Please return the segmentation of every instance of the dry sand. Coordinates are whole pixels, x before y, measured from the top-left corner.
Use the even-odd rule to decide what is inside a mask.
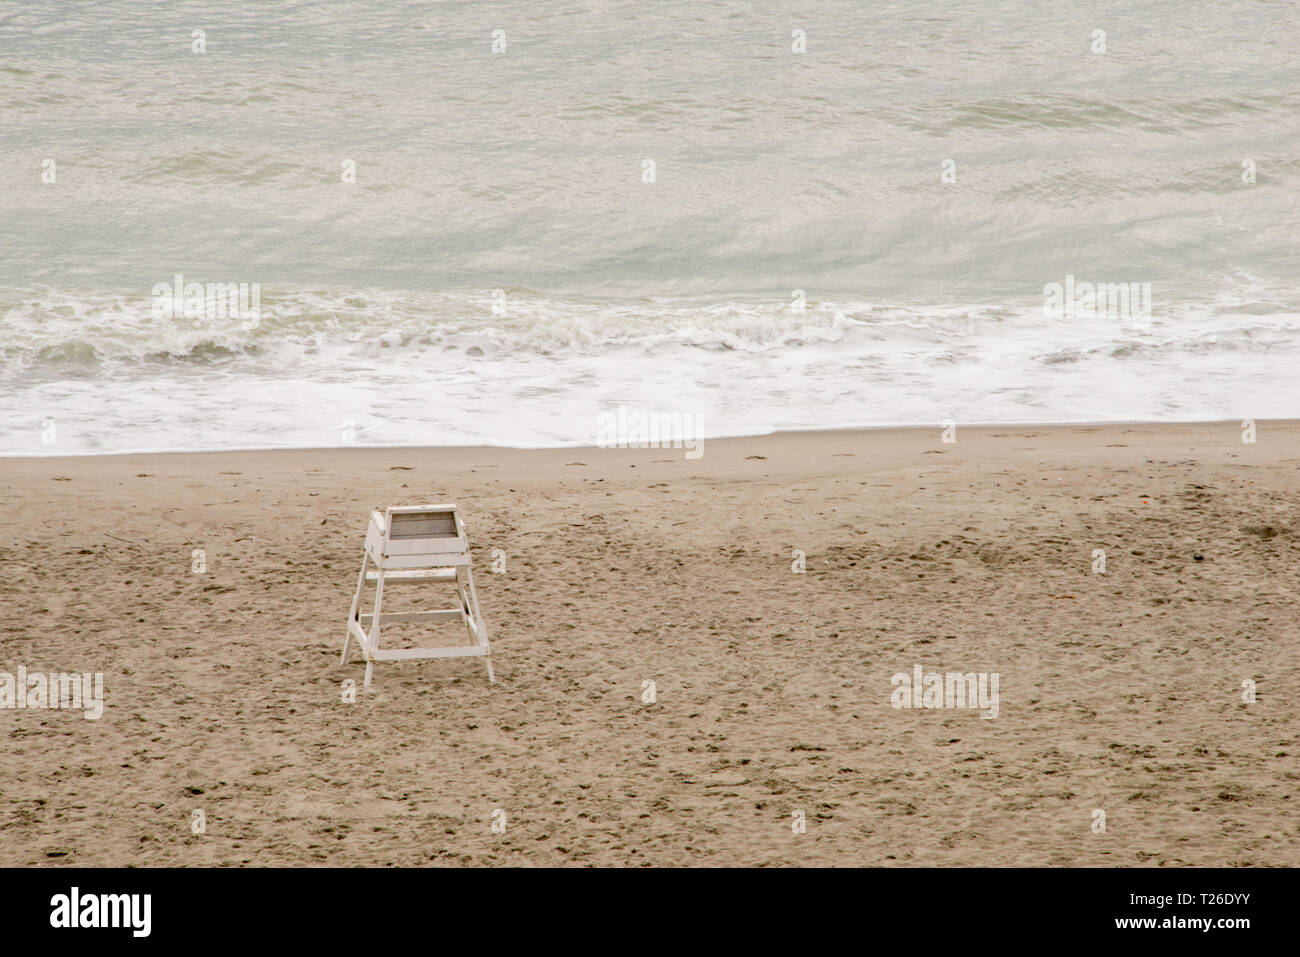
[[[1258,442],[1243,445],[1239,423],[1162,426],[962,428],[951,445],[934,429],[807,433],[709,442],[696,462],[676,450],[359,449],[0,460],[0,668],[104,672],[106,707],[98,722],[64,711],[0,710],[0,863],[7,865],[489,865],[1298,865],[1300,853],[1296,790],[1300,425],[1260,422]],[[499,683],[490,687],[479,659],[380,663],[373,686],[345,705],[339,688],[364,665],[338,663],[369,507],[456,501],[467,519]],[[895,710],[890,676],[916,666],[1000,674],[999,716],[986,721],[974,710]],[[488,573],[492,548],[507,555],[505,574]],[[807,574],[792,573],[792,549],[806,551]],[[191,573],[194,548],[206,550],[206,574]],[[1242,680],[1257,681],[1257,701],[1242,702]],[[191,833],[192,811],[206,813],[206,834]],[[656,682],[657,702],[642,704],[643,680]],[[490,830],[494,809],[506,811],[506,833]],[[1106,833],[1093,833],[1093,809],[1106,811]],[[1092,573],[1096,548],[1106,550],[1106,574]],[[793,833],[793,812],[805,812],[806,833]]]

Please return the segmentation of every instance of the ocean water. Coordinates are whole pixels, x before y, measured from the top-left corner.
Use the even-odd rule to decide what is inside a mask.
[[[599,2],[20,2],[0,7],[0,455],[342,445],[575,445],[595,442],[600,414],[618,408],[696,416],[706,436],[898,424],[1300,417],[1300,7],[1290,2],[907,3]],[[258,321],[213,313],[166,316],[155,290],[181,273],[187,282],[258,284]],[[1046,285],[1148,283],[1150,315],[1044,315]]]

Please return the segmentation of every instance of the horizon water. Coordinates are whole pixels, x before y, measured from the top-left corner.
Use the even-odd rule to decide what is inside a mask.
[[[545,10],[523,3],[58,4],[0,2],[0,397],[0,456],[363,445],[593,445],[601,413],[617,408],[696,416],[706,438],[786,430],[910,425],[1300,418],[1300,151],[1300,10],[1290,4],[1192,5],[959,2],[929,13],[906,3],[811,2],[775,15],[741,3],[568,2]],[[259,317],[159,315],[154,289],[180,274],[189,282],[257,284]],[[1065,283],[1150,284],[1150,316],[1046,316],[1045,286]]]

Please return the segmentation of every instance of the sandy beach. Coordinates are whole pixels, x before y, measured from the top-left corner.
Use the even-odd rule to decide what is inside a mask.
[[[959,428],[953,444],[936,429],[807,432],[707,442],[695,461],[679,450],[344,449],[0,459],[0,668],[104,674],[103,717],[58,710],[0,710],[0,862],[6,865],[1229,865],[1300,864],[1296,803],[1300,617],[1294,602],[1300,565],[1300,423],[1259,422],[1257,442],[1243,443],[1240,421],[1209,424]],[[455,501],[467,520],[484,614],[492,630],[495,687],[477,659],[379,663],[373,685],[345,704],[340,688],[365,666],[338,663],[369,508]],[[915,668],[999,675],[999,710],[894,708],[891,678]],[[492,549],[503,552],[507,570],[492,574]]]

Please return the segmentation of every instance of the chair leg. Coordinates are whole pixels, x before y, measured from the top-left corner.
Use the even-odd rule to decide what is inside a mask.
[[[469,635],[472,641],[477,644],[478,640],[469,593],[466,573],[467,569],[459,566],[456,570],[456,586],[457,598],[460,605],[462,620],[465,624]]]
[[[480,611],[472,570],[471,566],[464,566],[465,585],[467,596],[467,610],[471,613],[474,624],[474,638],[476,643],[486,648],[484,657],[491,685],[495,683],[494,671],[491,660],[491,652],[486,623]]]
[[[347,633],[345,639],[340,664],[347,664],[352,638],[351,623],[357,619],[359,607],[364,587],[365,578],[368,562],[368,553],[364,555],[356,589],[349,613]]]
[[[369,634],[368,647],[366,648],[367,664],[364,687],[369,687],[373,669],[373,651],[377,650],[380,636],[382,603],[385,580],[384,570],[381,566],[378,572],[377,584],[371,633]]]

